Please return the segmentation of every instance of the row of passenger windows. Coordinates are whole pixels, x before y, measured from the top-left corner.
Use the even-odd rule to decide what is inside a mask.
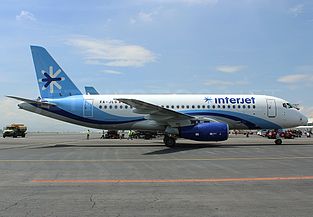
[[[240,108],[247,109],[245,108],[249,109],[253,108],[254,109],[256,108],[255,105],[236,105],[238,106],[234,105],[201,105],[203,106],[199,105],[195,106],[196,105],[190,105],[192,106],[186,105],[187,106],[181,105],[182,106],[178,105],[174,106],[175,105],[168,106],[170,105],[163,106],[165,105],[161,105],[162,108],[181,109],[190,109],[188,108],[196,109],[194,108],[201,109],[208,109],[212,108],[213,109],[217,108],[220,109],[220,108],[224,109],[228,108],[229,109],[233,108],[234,109],[238,108],[239,110]]]
[[[104,108],[105,109],[114,109],[112,108],[116,109],[120,108],[118,109],[124,109],[122,108],[128,109],[128,108],[132,109],[132,106],[126,106],[128,105],[122,106],[123,105],[117,106],[118,105],[112,106],[114,105],[108,105],[110,106],[104,105],[105,106],[100,105],[99,108],[100,109]]]
[[[196,105],[198,106],[193,105],[189,106],[190,105],[175,105],[177,106],[171,105],[172,106],[166,105],[167,106],[161,105],[162,108],[173,109],[191,109],[189,108],[196,109],[194,108],[201,109],[211,109],[209,108],[216,109],[214,108],[222,109],[220,108],[224,109],[228,108],[229,109],[237,109],[235,108],[242,109],[254,109],[256,108],[255,105],[234,105]],[[126,106],[128,105],[122,106],[124,105],[117,106],[119,105],[108,105],[110,106],[104,105],[105,106],[99,105],[99,109],[120,109],[124,109],[122,108],[128,109],[128,108],[132,109],[132,106]]]

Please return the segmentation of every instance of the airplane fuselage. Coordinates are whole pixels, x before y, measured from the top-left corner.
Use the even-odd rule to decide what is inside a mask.
[[[185,114],[201,118],[205,118],[203,121],[213,119],[222,122],[227,123],[230,129],[275,129],[288,128],[303,125],[308,120],[297,109],[284,106],[288,102],[277,97],[262,95],[224,95],[202,94],[153,94],[149,95],[78,95],[54,99],[43,99],[56,106],[38,106],[37,104],[23,103],[19,104],[20,108],[60,120],[92,128],[126,130],[132,129],[143,130],[165,130],[167,124],[162,124],[162,120],[155,121],[150,115],[144,114],[132,107],[117,100],[119,98],[125,98],[136,99]]]

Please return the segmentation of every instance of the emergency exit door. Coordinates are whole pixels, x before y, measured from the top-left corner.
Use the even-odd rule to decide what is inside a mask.
[[[83,109],[84,113],[84,117],[93,117],[93,100],[91,99],[87,99],[84,101],[84,105]]]
[[[268,117],[273,118],[275,118],[277,114],[276,102],[275,99],[267,99],[267,113]]]

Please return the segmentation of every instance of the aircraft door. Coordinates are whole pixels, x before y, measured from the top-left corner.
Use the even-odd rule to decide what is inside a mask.
[[[84,113],[84,117],[93,117],[93,100],[91,99],[86,99],[84,102],[84,107],[83,109]]]
[[[276,103],[275,99],[267,99],[267,114],[269,118],[275,118],[277,113]]]

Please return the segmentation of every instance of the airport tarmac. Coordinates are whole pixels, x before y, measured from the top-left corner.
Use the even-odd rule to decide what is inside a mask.
[[[92,134],[90,140],[86,140],[84,134],[29,134],[26,139],[0,138],[0,216],[67,216],[170,216],[259,217],[292,217],[313,216],[313,138],[300,138],[284,141],[284,145],[275,145],[273,140],[255,136],[245,137],[241,135],[231,137],[228,141],[216,143],[203,143],[185,140],[180,140],[175,148],[164,147],[161,139],[148,140],[99,140],[100,134]]]

